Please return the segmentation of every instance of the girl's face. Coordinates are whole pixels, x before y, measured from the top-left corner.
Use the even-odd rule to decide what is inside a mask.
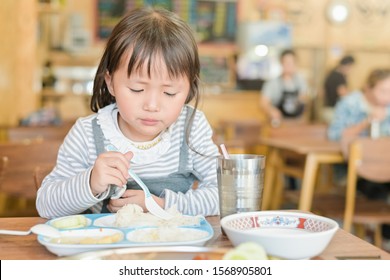
[[[154,58],[149,78],[147,71],[148,61],[144,62],[142,68],[138,71],[134,70],[130,76],[127,75],[127,67],[130,57],[129,53],[115,73],[106,73],[105,80],[111,94],[115,97],[119,112],[118,122],[121,130],[124,135],[131,140],[141,142],[150,141],[176,121],[180,114],[190,90],[190,84],[186,76],[176,77],[170,77],[162,57],[158,55]]]
[[[390,105],[390,77],[380,81],[372,88],[368,89],[368,92],[375,101],[376,105],[385,107]]]

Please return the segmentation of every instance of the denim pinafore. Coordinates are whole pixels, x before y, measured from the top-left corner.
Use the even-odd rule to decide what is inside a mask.
[[[187,164],[189,155],[189,147],[185,135],[184,133],[182,143],[180,148],[179,165],[178,171],[167,176],[154,178],[141,178],[148,187],[151,193],[159,197],[165,189],[169,189],[175,192],[179,192],[186,193],[193,185],[194,181],[203,179],[202,175],[191,169],[187,168]],[[105,148],[105,138],[100,126],[95,118],[92,122],[92,126],[95,143],[96,146],[97,156],[106,151]],[[103,200],[103,205],[100,213],[108,213],[107,205],[111,196],[113,187],[111,188],[110,193],[107,199]],[[129,180],[127,183],[127,189],[141,189],[135,181]],[[191,107],[187,107],[187,113],[185,123],[185,127],[187,127],[189,122],[190,117],[193,110]]]

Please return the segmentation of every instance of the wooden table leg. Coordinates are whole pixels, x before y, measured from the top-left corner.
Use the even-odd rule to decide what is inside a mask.
[[[278,153],[276,149],[270,148],[267,155],[266,161],[266,165],[264,183],[264,187],[263,191],[261,209],[264,210],[269,210],[271,205],[271,199],[273,194],[275,178],[276,174],[276,166],[278,159]]]
[[[310,211],[311,209],[313,197],[318,170],[320,164],[324,163],[341,163],[345,161],[341,153],[336,153],[332,154],[328,153],[309,153],[306,158],[306,161],[304,169],[304,174],[302,182],[301,192],[298,209],[304,211]]]

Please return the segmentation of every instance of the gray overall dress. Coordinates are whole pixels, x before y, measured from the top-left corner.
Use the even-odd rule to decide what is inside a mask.
[[[202,176],[195,171],[187,168],[188,156],[189,156],[188,145],[184,133],[182,144],[180,148],[179,167],[178,171],[165,177],[153,178],[141,178],[148,187],[151,193],[157,196],[161,195],[164,189],[169,189],[175,192],[179,192],[186,193],[192,186],[195,180],[203,180]],[[96,146],[97,156],[106,151],[105,148],[105,137],[95,117],[92,122],[92,126],[95,143]],[[141,189],[135,181],[127,181],[127,189]],[[103,200],[103,205],[100,213],[107,213],[111,212],[106,208],[110,198]],[[187,127],[193,108],[187,107],[187,113],[185,123],[185,127]]]

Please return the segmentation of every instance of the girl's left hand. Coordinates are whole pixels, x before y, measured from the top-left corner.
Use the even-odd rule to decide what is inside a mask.
[[[120,199],[116,199],[110,200],[108,205],[107,206],[109,211],[113,213],[115,213],[124,206],[128,204],[136,204],[142,207],[144,211],[144,212],[148,212],[145,205],[145,196],[144,191],[140,190],[137,190],[127,189]],[[164,208],[165,200],[152,194],[152,198],[163,208]]]

